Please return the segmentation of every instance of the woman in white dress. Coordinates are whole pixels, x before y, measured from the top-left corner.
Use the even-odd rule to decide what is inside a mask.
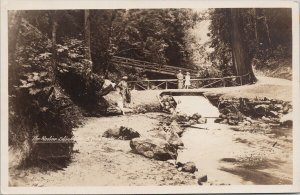
[[[190,80],[190,74],[191,73],[187,72],[185,78],[185,82],[184,87],[187,89],[189,89],[190,85],[191,85]]]

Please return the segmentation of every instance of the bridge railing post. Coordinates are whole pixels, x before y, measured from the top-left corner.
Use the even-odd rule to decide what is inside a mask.
[[[150,88],[150,81],[147,81],[147,90],[151,89]]]
[[[168,81],[166,81],[166,84],[165,89],[168,89]]]

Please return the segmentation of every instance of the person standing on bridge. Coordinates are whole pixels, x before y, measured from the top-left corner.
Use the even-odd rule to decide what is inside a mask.
[[[190,74],[191,73],[187,72],[185,78],[185,82],[184,87],[187,89],[189,89],[190,85],[191,85],[190,80]]]
[[[180,69],[178,75],[177,73],[178,85],[178,89],[182,89],[183,87],[184,76],[181,71]]]

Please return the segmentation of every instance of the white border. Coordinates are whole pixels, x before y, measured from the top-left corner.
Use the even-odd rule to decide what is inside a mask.
[[[138,193],[142,194],[147,193],[161,193],[159,194],[173,193],[259,193],[300,192],[300,178],[299,161],[300,125],[299,116],[300,103],[299,99],[300,95],[299,64],[299,8],[297,2],[287,1],[216,1],[168,0],[163,1],[161,0],[109,0],[100,0],[96,1],[86,0],[66,0],[62,1],[54,0],[49,1],[43,0],[2,0],[1,3],[1,193],[10,194],[30,194],[37,193],[41,194],[52,193],[60,194],[65,193],[80,194],[103,193],[107,194],[116,193]],[[106,187],[8,187],[8,108],[8,67],[7,26],[7,10],[25,10],[48,9],[105,9],[128,8],[236,8],[239,7],[247,8],[251,7],[276,8],[280,7],[292,8],[293,24],[293,106],[294,110],[293,151],[294,158],[293,167],[293,185],[245,185],[223,186],[158,186]]]

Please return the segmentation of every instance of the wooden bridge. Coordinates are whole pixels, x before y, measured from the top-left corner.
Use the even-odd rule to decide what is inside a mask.
[[[196,70],[186,68],[176,67],[168,65],[163,65],[155,63],[144,61],[127,58],[122,57],[114,56],[111,62],[115,65],[127,67],[133,67],[133,68],[145,71],[151,72],[158,73],[175,76],[176,76],[180,69],[183,72],[181,73],[190,72],[191,76],[195,76],[196,75],[198,71]]]
[[[204,88],[227,87],[238,86],[248,84],[250,80],[250,73],[240,76],[232,76],[217,78],[196,78],[197,70],[190,69],[177,67],[166,65],[160,65],[160,64],[143,61],[120,57],[114,56],[112,60],[112,63],[119,66],[131,67],[145,71],[170,75],[175,76],[181,69],[183,73],[186,72],[190,72],[191,78],[190,80],[191,84],[190,89]],[[165,79],[149,80],[148,79],[144,80],[128,81],[129,87],[134,90],[147,90],[168,89],[177,89],[177,85],[178,81],[177,79]]]

